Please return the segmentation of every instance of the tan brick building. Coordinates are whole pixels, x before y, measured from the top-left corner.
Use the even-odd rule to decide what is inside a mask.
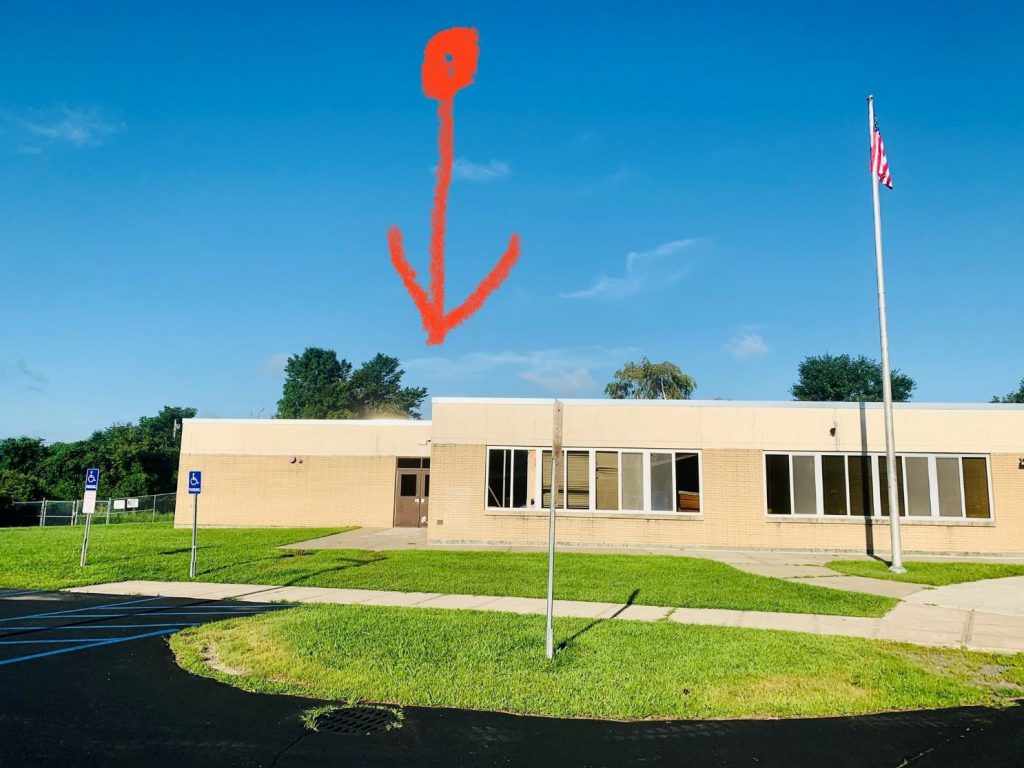
[[[573,544],[888,551],[889,540],[883,415],[879,404],[783,402],[567,400],[564,409],[564,462],[556,493],[559,543]],[[426,526],[429,540],[442,542],[539,543],[546,541],[551,487],[552,400],[435,398],[431,422],[383,421],[186,420],[183,433],[176,524],[189,525],[191,508],[183,480],[190,468],[204,471],[200,523],[209,526]],[[897,481],[906,552],[1024,555],[1024,405],[896,404]]]

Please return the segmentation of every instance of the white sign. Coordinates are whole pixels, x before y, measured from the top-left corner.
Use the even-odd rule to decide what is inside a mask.
[[[89,490],[84,493],[82,512],[83,514],[90,515],[95,512],[96,498],[96,490]]]
[[[129,498],[125,500],[127,509],[139,509],[139,498]]]
[[[117,499],[113,501],[113,509],[118,510],[124,510],[126,507],[126,501],[123,499]]]

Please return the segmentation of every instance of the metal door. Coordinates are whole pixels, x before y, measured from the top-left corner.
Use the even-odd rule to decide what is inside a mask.
[[[396,475],[395,514],[394,523],[395,527],[412,527],[425,526],[427,522],[429,489],[429,470],[412,470],[398,469]]]

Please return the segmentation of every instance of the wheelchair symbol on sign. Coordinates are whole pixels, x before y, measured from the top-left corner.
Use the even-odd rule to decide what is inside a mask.
[[[197,475],[193,474],[190,477],[190,485],[194,487],[195,486],[199,485],[199,479]]]
[[[97,474],[93,471],[90,471],[87,475],[87,482],[90,484],[94,484],[98,482]]]

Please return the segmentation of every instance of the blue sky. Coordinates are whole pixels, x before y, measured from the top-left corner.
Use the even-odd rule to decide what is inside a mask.
[[[674,361],[698,380],[697,398],[785,399],[801,357],[826,352],[878,355],[865,95],[874,92],[896,187],[882,198],[893,364],[917,378],[917,401],[978,401],[1013,389],[1024,373],[1020,315],[1024,235],[1024,44],[1024,12],[1018,4],[889,4],[870,13],[863,3],[654,4],[641,11],[621,3],[519,4],[498,10],[479,3],[415,4],[401,11],[370,3],[5,3],[0,4],[0,331],[0,432],[66,440],[179,403],[222,418],[274,412],[284,357],[309,345],[328,346],[356,363],[384,351],[404,361],[409,382],[443,395],[598,396],[615,367],[642,354]],[[433,33],[453,25],[478,27],[482,51],[475,84],[456,97],[456,170],[448,220],[449,306],[465,296],[500,255],[512,231],[523,237],[520,264],[478,315],[452,332],[442,347],[427,347],[418,314],[389,263],[385,232],[398,223],[415,266],[424,270],[437,131],[435,107],[419,90],[422,47]]]

